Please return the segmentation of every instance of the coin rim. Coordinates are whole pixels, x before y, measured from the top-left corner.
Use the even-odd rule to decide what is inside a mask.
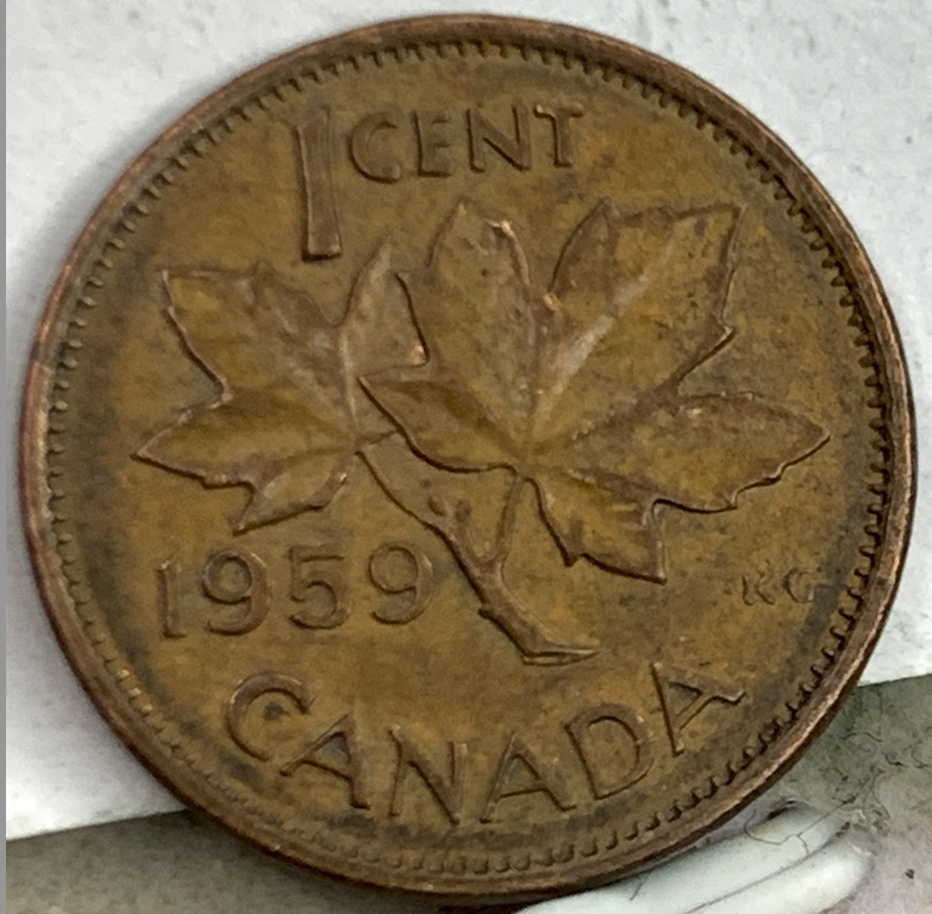
[[[888,302],[873,267],[854,232],[824,187],[773,132],[735,101],[688,70],[623,41],[566,25],[512,17],[444,15],[394,20],[349,31],[295,48],[241,75],[207,97],[170,125],[122,174],[91,217],[68,256],[47,301],[33,345],[23,393],[20,421],[20,496],[30,555],[43,602],[69,663],[104,718],[155,776],[185,801],[271,853],[307,864],[336,877],[392,888],[473,900],[533,897],[592,886],[615,879],[621,871],[648,864],[693,841],[734,814],[778,778],[828,723],[866,662],[891,605],[901,572],[916,498],[916,449],[914,407],[901,343]],[[295,65],[420,45],[457,42],[535,46],[632,73],[659,92],[675,95],[734,134],[735,140],[774,170],[789,194],[787,200],[815,218],[848,285],[869,317],[879,350],[873,352],[878,372],[886,381],[891,458],[885,535],[874,554],[858,620],[840,654],[815,685],[789,735],[775,740],[779,747],[753,759],[730,783],[727,805],[710,798],[704,812],[692,817],[688,832],[671,825],[662,841],[649,840],[649,852],[626,857],[622,863],[610,856],[527,875],[514,871],[502,878],[421,875],[320,852],[241,812],[191,768],[169,756],[115,681],[84,632],[63,574],[54,536],[45,458],[50,384],[54,373],[59,320],[70,307],[70,295],[91,271],[90,257],[103,229],[116,220],[126,204],[165,164],[166,157],[182,140],[224,114],[231,105],[244,105],[269,90],[269,78],[280,84]]]

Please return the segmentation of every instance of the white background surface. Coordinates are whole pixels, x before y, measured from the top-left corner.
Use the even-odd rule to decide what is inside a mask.
[[[8,566],[7,837],[12,837],[174,808],[177,804],[111,734],[73,678],[48,626],[33,587],[16,507],[14,447],[18,397],[30,342],[43,301],[73,238],[125,165],[191,104],[244,70],[295,45],[380,19],[437,12],[494,12],[563,21],[632,41],[693,70],[735,97],[784,138],[829,189],[857,230],[881,275],[905,341],[916,396],[921,468],[919,503],[910,555],[892,616],[863,681],[878,681],[932,671],[932,593],[925,565],[932,548],[932,306],[932,5],[922,0],[824,0],[816,5],[802,0],[710,0],[495,2],[372,0],[351,4],[217,0],[8,0],[7,257]]]

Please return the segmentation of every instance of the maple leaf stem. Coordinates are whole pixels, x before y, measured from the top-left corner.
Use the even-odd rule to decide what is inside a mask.
[[[471,573],[470,580],[482,602],[479,612],[505,632],[519,650],[525,663],[554,665],[575,662],[592,656],[597,650],[592,647],[561,642],[551,637],[540,620],[517,600],[499,570],[493,573]]]
[[[497,624],[511,639],[522,653],[524,662],[542,664],[562,664],[579,660],[592,655],[594,650],[587,647],[561,643],[552,639],[536,616],[520,604],[505,580],[504,567],[510,551],[515,530],[521,497],[527,478],[516,473],[509,488],[492,547],[485,556],[477,555],[471,545],[471,538],[465,539],[463,553],[457,556],[469,572],[472,584],[483,602],[479,613]]]
[[[495,539],[491,549],[481,561],[492,569],[501,572],[511,546],[517,518],[517,512],[526,478],[518,474],[515,474],[507,496],[505,505],[497,527]]]
[[[377,482],[399,506],[440,535],[450,549],[481,602],[479,613],[496,624],[511,640],[520,651],[525,662],[537,664],[564,664],[587,658],[596,652],[592,647],[561,642],[552,638],[538,618],[521,604],[506,582],[504,570],[515,531],[522,490],[527,479],[519,474],[515,474],[504,503],[491,548],[486,554],[481,554],[470,528],[471,506],[463,500],[454,504],[436,497],[431,497],[429,513],[415,508],[390,482],[373,448],[369,447],[359,452]]]

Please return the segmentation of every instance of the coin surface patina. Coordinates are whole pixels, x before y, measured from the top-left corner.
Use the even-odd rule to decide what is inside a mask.
[[[483,899],[564,890],[604,881],[693,840],[757,793],[797,756],[858,675],[889,606],[903,556],[913,494],[913,431],[903,358],[880,284],[852,231],[818,183],[774,136],[732,101],[680,68],[620,42],[552,24],[443,16],[372,27],[296,50],[234,81],[179,120],[122,176],[79,239],[48,302],[27,380],[22,435],[23,501],[37,576],[64,650],[103,713],[145,763],[183,798],[269,850],[338,875],[399,888]]]

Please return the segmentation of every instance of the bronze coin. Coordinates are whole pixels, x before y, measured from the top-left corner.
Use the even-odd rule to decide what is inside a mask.
[[[72,665],[105,716],[143,761],[181,797],[273,852],[347,878],[460,898],[543,894],[602,882],[688,843],[751,799],[800,753],[856,678],[879,631],[901,568],[914,490],[913,426],[903,357],[883,291],[855,235],[824,190],[783,144],[737,104],[684,70],[628,45],[567,27],[486,17],[438,17],[370,27],[295,50],[239,78],[181,118],[126,171],[94,215],[63,268],[38,332],[22,413],[22,493],[33,558],[48,609]]]

